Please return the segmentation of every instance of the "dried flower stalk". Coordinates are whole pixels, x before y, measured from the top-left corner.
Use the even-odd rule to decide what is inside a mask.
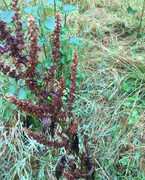
[[[15,69],[12,69],[10,65],[6,65],[4,62],[0,62],[0,70],[6,75],[17,80],[21,79],[25,80],[25,85],[30,89],[31,93],[36,95],[37,99],[36,106],[28,101],[23,101],[12,95],[7,95],[9,101],[17,107],[21,111],[33,116],[37,119],[41,119],[43,122],[42,131],[42,135],[39,135],[33,132],[28,129],[24,128],[25,133],[30,137],[49,148],[53,146],[57,149],[63,147],[64,147],[66,151],[66,155],[61,158],[56,167],[56,174],[57,180],[59,180],[60,176],[63,174],[65,178],[72,180],[81,178],[86,179],[90,178],[94,180],[94,175],[95,171],[91,160],[88,156],[87,138],[84,138],[84,142],[85,150],[81,154],[79,149],[78,122],[75,117],[73,113],[73,105],[75,100],[76,80],[78,60],[77,50],[74,51],[74,57],[72,61],[71,72],[71,76],[70,78],[71,84],[69,87],[69,97],[67,109],[64,105],[63,99],[65,87],[65,78],[61,77],[57,89],[54,83],[55,75],[60,56],[59,52],[60,48],[60,40],[61,22],[60,14],[56,11],[56,25],[54,31],[52,35],[52,59],[53,65],[50,65],[50,67],[43,79],[44,84],[48,84],[48,89],[38,84],[38,75],[36,71],[38,62],[38,54],[40,49],[37,45],[38,40],[37,29],[35,25],[35,20],[32,15],[28,20],[29,35],[28,37],[30,41],[29,50],[29,57],[26,56],[24,52],[26,45],[24,38],[24,33],[22,33],[22,24],[20,21],[20,10],[17,6],[18,0],[13,0],[12,7],[15,11],[14,15],[12,18],[17,26],[15,30],[15,37],[10,30],[7,30],[7,24],[2,19],[0,22],[0,40],[6,41],[5,42],[4,46],[0,46],[0,53],[1,55],[5,54],[9,52],[9,56],[13,58],[13,64],[15,65]],[[46,133],[50,133],[53,140],[56,133],[60,137],[60,141],[51,140],[51,142],[46,135]],[[75,159],[71,159],[67,162],[66,156],[71,153]],[[57,125],[61,126],[61,131],[57,130]],[[68,172],[64,171],[66,165]],[[76,155],[80,161],[76,163],[77,160]],[[26,70],[23,70],[23,66],[25,66]]]

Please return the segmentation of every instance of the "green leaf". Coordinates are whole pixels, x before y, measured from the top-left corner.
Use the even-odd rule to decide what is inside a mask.
[[[14,105],[12,105],[11,107],[12,109],[16,109],[18,108]]]
[[[22,99],[22,100],[26,98],[28,90],[26,89],[28,88],[22,88],[24,89],[20,89],[18,93],[18,99]]]
[[[37,67],[36,73],[37,72],[41,72],[42,67],[42,63],[38,62]]]
[[[81,72],[78,68],[78,75],[76,77],[78,78],[85,79],[86,76],[85,73]]]
[[[28,6],[23,10],[28,13],[32,13],[35,18],[40,19],[40,16],[39,15],[42,9],[43,9],[44,5],[38,4],[37,5],[33,7],[29,6]],[[39,11],[39,14],[38,13]]]
[[[127,9],[128,14],[134,14],[138,12],[138,10],[134,10],[129,6]]]
[[[34,0],[23,0],[26,2],[32,1]]]
[[[58,7],[62,6],[62,2],[58,0],[55,1],[57,7]],[[46,2],[53,6],[54,6],[54,0],[46,0]]]
[[[136,118],[130,118],[128,124],[138,123],[139,122],[138,117]]]
[[[48,96],[47,99],[50,100],[51,100],[51,97]]]
[[[139,21],[137,20],[133,22],[132,25],[138,25],[139,23]]]
[[[69,63],[72,59],[69,57],[65,55],[63,55],[61,59],[60,57],[59,63],[60,62],[65,65],[68,65]]]
[[[34,98],[35,96],[35,94],[31,94],[30,90],[29,92],[28,90],[27,97],[30,98]]]
[[[66,79],[65,84],[66,87],[69,87],[71,83],[69,79]]]
[[[38,45],[39,46],[43,45],[45,41],[45,40],[44,36],[40,36],[39,38]]]
[[[5,92],[5,96],[7,94],[11,94],[15,93],[16,89],[17,90],[16,86],[11,86],[7,88]]]
[[[46,10],[47,15],[52,15],[54,11],[53,8],[49,7],[45,7],[45,12]]]
[[[135,123],[138,123],[139,121],[137,116],[135,119]],[[140,116],[139,115],[139,117],[140,117]]]
[[[62,64],[66,64],[67,60],[65,56],[63,56],[60,60],[60,61]]]
[[[28,23],[23,23],[22,26],[23,28],[28,27]]]
[[[38,4],[33,8],[37,8],[39,12],[40,13],[44,6],[43,4]]]
[[[40,19],[40,13],[44,6],[45,5],[38,4],[34,7],[33,8],[32,12],[34,17],[38,19]]]
[[[68,31],[69,32],[71,31],[67,28],[62,28],[60,32],[61,32],[61,35],[60,36],[62,40],[63,43],[65,41],[68,42],[68,40],[64,39]]]
[[[81,39],[75,36],[71,37],[69,44],[73,46],[82,46],[83,45]]]
[[[53,62],[52,63],[51,58],[47,59],[44,59],[44,62],[45,68],[49,69],[50,67],[51,64],[52,66]]]
[[[124,114],[130,115],[130,112],[124,112]]]
[[[66,35],[67,32],[71,32],[69,28],[62,28],[61,31],[62,34]]]
[[[64,95],[68,95],[69,94],[68,89],[66,90],[67,89],[63,90]]]
[[[66,100],[68,99],[64,96],[63,95],[62,100]]]
[[[67,31],[66,28],[62,28],[61,30],[61,34],[66,35]]]
[[[63,73],[63,77],[67,79],[68,78],[70,77],[70,73],[71,72],[67,71]]]
[[[62,13],[68,14],[67,15],[71,13],[73,11],[78,10],[78,8],[74,6],[68,5],[67,5],[60,10]]]
[[[131,124],[135,122],[135,119],[134,118],[130,118],[128,124]]]
[[[10,121],[9,120],[13,114],[14,113],[10,110],[12,109],[9,109],[5,110],[5,111],[3,115],[3,117],[6,121]]]
[[[49,32],[52,32],[54,30],[55,26],[55,19],[50,17],[48,17],[45,21],[45,25],[46,29],[45,30]]]
[[[137,114],[137,110],[133,110],[132,115],[132,116],[136,116]]]
[[[128,89],[128,86],[125,82],[123,85],[124,92],[125,91],[129,90]]]
[[[127,100],[131,101],[135,101],[136,99],[137,98],[129,97],[131,98],[127,98]]]
[[[14,14],[13,15],[14,11],[13,9],[9,11],[3,11],[1,15],[1,20],[2,18],[5,22],[9,23],[13,21],[13,19],[11,18]]]
[[[130,102],[124,102],[124,106],[128,107],[132,105]]]
[[[33,11],[33,7],[29,6],[28,6],[23,10],[28,13],[29,13]]]

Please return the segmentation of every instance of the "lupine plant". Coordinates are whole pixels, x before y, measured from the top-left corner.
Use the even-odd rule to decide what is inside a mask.
[[[18,82],[19,80],[23,80],[25,82],[25,86],[30,90],[31,94],[35,94],[35,104],[33,104],[28,101],[23,101],[12,95],[7,94],[9,101],[14,105],[22,112],[24,112],[36,118],[37,119],[41,119],[43,123],[42,128],[42,135],[39,135],[34,132],[29,130],[28,128],[24,128],[25,133],[31,138],[48,148],[54,147],[55,149],[64,148],[66,153],[59,161],[55,169],[55,173],[57,180],[59,180],[62,174],[66,179],[70,180],[79,179],[95,179],[95,169],[93,165],[92,161],[89,156],[87,143],[88,135],[83,134],[84,136],[84,151],[80,153],[79,147],[78,126],[79,124],[75,117],[73,113],[73,104],[75,100],[76,81],[78,58],[77,52],[75,49],[73,60],[72,58],[71,75],[70,80],[71,84],[69,87],[69,97],[66,103],[63,97],[66,88],[65,83],[65,77],[60,77],[56,84],[56,76],[58,61],[61,55],[59,52],[60,48],[61,21],[59,12],[55,12],[56,21],[56,25],[53,34],[51,34],[51,41],[53,46],[51,55],[52,59],[52,64],[42,77],[39,76],[39,72],[37,71],[38,59],[40,49],[37,44],[38,40],[37,32],[38,28],[35,25],[35,20],[32,15],[28,20],[29,35],[28,37],[30,42],[29,47],[24,40],[24,33],[22,33],[22,24],[20,21],[20,10],[17,6],[18,0],[14,0],[11,5],[14,10],[14,14],[12,17],[14,23],[16,27],[15,30],[15,36],[12,31],[7,29],[7,23],[3,20],[0,21],[0,39],[4,45],[0,47],[0,54],[2,55],[6,54],[12,58],[13,67],[7,65],[3,62],[0,62],[0,69],[3,74],[14,79]],[[61,141],[55,141],[55,135],[59,136]],[[47,133],[51,134],[51,139],[48,139]],[[26,55],[25,51],[29,51],[29,56]],[[70,159],[69,157],[70,153],[72,155]],[[42,78],[40,83],[40,78]]]

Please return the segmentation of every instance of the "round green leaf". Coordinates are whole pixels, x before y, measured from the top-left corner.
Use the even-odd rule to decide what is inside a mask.
[[[5,96],[7,94],[11,94],[15,93],[16,89],[17,90],[16,86],[11,86],[7,88],[5,92]]]
[[[52,63],[51,58],[47,59],[44,59],[44,62],[45,68],[49,69],[50,67],[51,64],[52,66],[53,62]]]
[[[71,83],[69,79],[66,79],[65,84],[66,87],[69,87]]]
[[[58,0],[55,1],[57,7],[58,7],[62,6],[62,2]],[[54,0],[46,0],[46,2],[53,6],[54,6]]]
[[[37,5],[33,7],[29,6],[28,6],[23,10],[28,13],[33,13],[33,16],[38,19],[41,17],[38,15],[38,12],[40,13],[44,6],[45,5],[37,4]],[[37,10],[38,10],[39,11],[37,11]]]
[[[138,110],[133,110],[132,115],[132,116],[136,116],[138,114],[137,111]]]
[[[67,5],[60,10],[62,13],[68,14],[67,15],[71,13],[73,11],[78,10],[78,8],[74,6],[68,5]]]
[[[22,26],[23,28],[28,27],[28,23],[23,23]]]
[[[45,7],[45,10],[48,15],[52,15],[53,13],[54,12],[52,7]]]
[[[1,20],[2,18],[5,22],[9,23],[13,21],[13,19],[11,18],[14,14],[13,15],[14,11],[13,9],[9,11],[3,11],[1,15]]]
[[[131,124],[135,122],[135,119],[134,118],[130,118],[128,122],[128,124]]]
[[[43,45],[45,41],[45,38],[42,36],[39,37],[38,46],[39,46]]]
[[[27,6],[24,10],[24,11],[29,13],[33,11],[33,7],[29,6]]]
[[[83,45],[81,39],[75,36],[71,37],[69,44],[73,46],[82,46]]]
[[[45,21],[45,30],[49,32],[52,32],[54,30],[55,26],[55,19],[54,18],[48,17]]]
[[[38,62],[37,67],[36,73],[37,72],[41,72],[42,67],[42,63]]]
[[[6,121],[10,121],[9,120],[13,114],[12,110],[10,109],[8,109],[4,112],[3,117]]]
[[[26,98],[27,94],[27,89],[25,87],[24,89],[20,89],[18,95],[18,99],[22,99],[22,100]]]

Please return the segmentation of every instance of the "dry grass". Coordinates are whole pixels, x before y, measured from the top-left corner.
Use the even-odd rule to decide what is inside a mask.
[[[96,179],[145,179],[145,121],[145,106],[145,100],[144,96],[145,88],[145,76],[144,47],[145,42],[143,38],[139,39],[136,38],[136,31],[137,25],[132,24],[141,14],[128,15],[126,9],[129,5],[135,9],[141,10],[141,1],[104,0],[100,1],[90,0],[75,0],[68,3],[79,6],[80,12],[75,12],[67,17],[67,27],[71,28],[71,33],[83,39],[83,47],[78,48],[80,60],[79,69],[84,76],[81,80],[80,86],[77,93],[77,98],[74,112],[80,123],[79,132],[83,130],[89,135],[90,156],[95,159],[97,176]],[[23,138],[23,130],[21,122],[21,115],[15,110],[16,115],[6,120],[1,118],[1,135],[0,144],[2,148],[0,152],[1,158],[1,172],[3,179],[53,179],[54,169],[57,162],[57,153],[53,150],[43,154],[44,147],[31,140],[25,144]],[[131,118],[136,118],[139,120],[131,124],[128,123]],[[63,149],[59,152],[63,155]],[[3,84],[8,82],[3,80]],[[127,84],[126,90],[124,84]],[[4,99],[2,104],[5,105]],[[144,33],[144,29],[140,30]],[[80,147],[82,150],[82,143]],[[80,134],[80,139],[82,138]]]

